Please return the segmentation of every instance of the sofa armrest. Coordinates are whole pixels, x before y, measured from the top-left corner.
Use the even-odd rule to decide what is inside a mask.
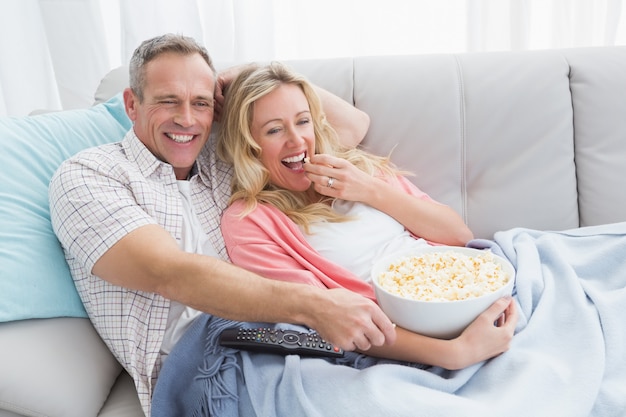
[[[97,415],[102,407],[122,369],[87,319],[77,318],[56,318],[52,319],[37,319],[0,323],[0,345],[3,351],[0,360],[0,410],[26,416],[39,416],[80,417]]]

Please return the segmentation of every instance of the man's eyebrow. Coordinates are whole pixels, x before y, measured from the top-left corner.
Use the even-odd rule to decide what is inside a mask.
[[[205,95],[197,95],[199,96],[195,96],[194,99],[198,100],[202,100],[211,101],[211,103],[214,99],[214,95],[207,96]]]
[[[159,95],[155,95],[154,98],[155,100],[170,99],[177,99],[177,96],[174,94],[163,94]]]
[[[180,98],[175,94],[164,94],[160,95],[155,95],[154,98],[156,100],[173,99],[177,100]],[[193,100],[199,100],[206,101],[212,105],[213,105],[214,99],[214,98],[211,94],[211,96],[202,95],[198,95],[193,98]]]

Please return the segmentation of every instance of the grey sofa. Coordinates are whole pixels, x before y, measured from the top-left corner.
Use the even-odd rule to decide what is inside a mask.
[[[461,214],[477,237],[491,238],[494,232],[519,226],[544,230],[557,230],[626,221],[626,46],[543,51],[370,57],[289,62],[317,83],[369,113],[372,124],[363,146],[379,154],[390,154],[399,166],[415,173],[411,180],[436,199],[451,206]],[[0,410],[0,416],[138,416],[143,415],[131,380],[103,344],[76,302],[59,247],[55,246],[44,203],[46,180],[61,160],[84,147],[119,139],[129,125],[115,96],[126,84],[126,69],[117,69],[105,77],[96,94],[97,107],[0,121],[0,178],[9,179],[38,175],[39,179],[13,183],[0,182],[0,276]],[[40,292],[40,286],[56,285],[54,280],[63,280],[63,287]],[[49,251],[37,249],[44,238]],[[98,123],[115,125],[101,129]],[[13,151],[17,145],[25,148],[19,152]]]

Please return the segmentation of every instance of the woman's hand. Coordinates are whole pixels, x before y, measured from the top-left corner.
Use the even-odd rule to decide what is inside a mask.
[[[450,341],[454,346],[455,355],[450,356],[451,363],[445,368],[452,369],[461,369],[473,364],[492,358],[508,350],[513,337],[518,318],[515,301],[509,296],[496,301],[467,327],[459,337]]]
[[[314,189],[320,194],[331,197],[349,201],[356,201],[369,204],[377,188],[389,186],[381,179],[373,177],[362,171],[345,159],[339,158],[324,154],[317,154],[310,157],[310,161],[303,166],[309,179],[314,183]]]

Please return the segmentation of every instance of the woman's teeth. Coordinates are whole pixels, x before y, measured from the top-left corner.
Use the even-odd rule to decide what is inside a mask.
[[[285,158],[281,160],[282,164],[290,169],[295,170],[301,170],[302,168],[303,160],[306,154],[304,152],[300,154],[292,157]]]
[[[192,140],[195,137],[192,135],[168,134],[170,133],[166,134],[169,138],[178,143],[186,143]]]
[[[305,153],[304,152],[299,155],[282,159],[282,162],[285,163],[289,163],[300,162],[304,159],[305,155]]]

